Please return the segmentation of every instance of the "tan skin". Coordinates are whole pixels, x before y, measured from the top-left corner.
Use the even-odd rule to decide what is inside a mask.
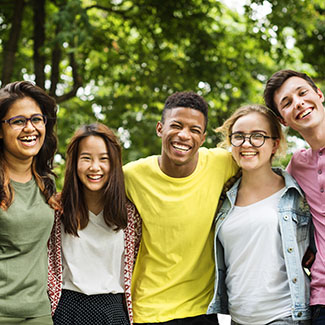
[[[103,193],[104,187],[108,181],[110,168],[109,157],[106,145],[103,139],[97,136],[89,136],[80,141],[79,147],[77,167],[77,171],[79,179],[83,185],[84,194],[88,209],[97,216],[102,211],[104,206],[103,197]]]
[[[6,162],[10,179],[22,183],[28,182],[32,177],[32,173],[31,166],[34,158],[38,153],[44,141],[46,131],[45,126],[38,129],[33,126],[29,120],[22,130],[15,130],[7,123],[3,123],[0,132],[0,136],[4,142],[4,155]],[[29,118],[35,114],[43,114],[37,103],[32,98],[27,97],[14,101],[7,113],[2,120],[7,120],[15,116],[23,116]],[[25,137],[30,137],[34,136],[36,140],[28,142],[21,140]]]

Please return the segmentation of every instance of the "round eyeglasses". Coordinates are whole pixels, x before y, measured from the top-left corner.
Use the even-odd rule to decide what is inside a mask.
[[[7,123],[11,126],[10,127],[16,130],[20,130],[26,127],[26,126],[29,120],[35,128],[42,128],[46,125],[47,119],[45,115],[39,114],[34,114],[29,118],[22,116],[15,116],[9,119],[1,121],[3,123]]]
[[[277,137],[273,137],[267,136],[261,133],[256,132],[252,133],[244,133],[236,132],[229,135],[230,141],[233,146],[238,147],[244,144],[244,143],[248,138],[250,144],[254,147],[257,148],[262,147],[265,142],[266,139],[273,139],[273,140],[277,139]]]

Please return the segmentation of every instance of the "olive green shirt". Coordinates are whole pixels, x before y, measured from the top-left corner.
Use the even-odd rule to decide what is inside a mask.
[[[14,201],[6,212],[0,209],[0,316],[23,317],[36,317],[50,315],[50,304],[47,293],[47,274],[48,270],[47,249],[47,243],[54,221],[54,212],[46,202],[44,197],[41,192],[34,179],[26,183],[10,182],[14,189]]]

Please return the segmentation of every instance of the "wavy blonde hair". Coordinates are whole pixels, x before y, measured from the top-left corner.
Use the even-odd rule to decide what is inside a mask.
[[[215,129],[215,132],[223,134],[223,140],[218,145],[218,147],[229,148],[231,145],[229,136],[231,135],[233,126],[238,119],[251,113],[258,113],[265,117],[269,123],[271,133],[271,137],[279,138],[279,147],[277,150],[276,154],[279,155],[283,154],[286,150],[286,143],[282,127],[277,116],[273,113],[274,112],[266,107],[266,106],[258,104],[249,104],[251,105],[246,105],[239,108],[223,123],[223,125]]]

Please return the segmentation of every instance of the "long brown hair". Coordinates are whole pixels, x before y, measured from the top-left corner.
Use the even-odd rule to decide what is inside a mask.
[[[89,221],[89,213],[87,203],[84,196],[83,185],[77,174],[78,153],[81,140],[90,136],[97,136],[102,138],[106,145],[108,152],[110,165],[109,178],[104,190],[104,203],[103,216],[107,225],[115,230],[124,229],[127,225],[126,199],[122,166],[121,147],[114,133],[107,127],[100,123],[93,123],[95,124],[85,125],[79,128],[73,136],[68,146],[67,151],[66,167],[64,183],[61,197],[63,213],[62,220],[63,225],[66,232],[73,235],[78,236],[78,229],[84,229],[87,225]]]
[[[53,161],[57,146],[57,139],[55,134],[55,130],[57,106],[55,100],[47,94],[44,90],[28,81],[17,81],[6,85],[4,88],[0,88],[0,121],[4,118],[11,106],[18,100],[28,97],[33,99],[41,109],[43,115],[47,116],[46,130],[44,142],[39,152],[33,159],[32,166],[32,172],[39,187],[44,196],[47,201],[55,192],[55,186],[53,168]],[[11,185],[3,152],[4,152],[4,144],[3,139],[0,139],[0,206],[4,211],[10,206],[14,198],[14,191]],[[2,127],[2,123],[0,123],[0,128]]]

